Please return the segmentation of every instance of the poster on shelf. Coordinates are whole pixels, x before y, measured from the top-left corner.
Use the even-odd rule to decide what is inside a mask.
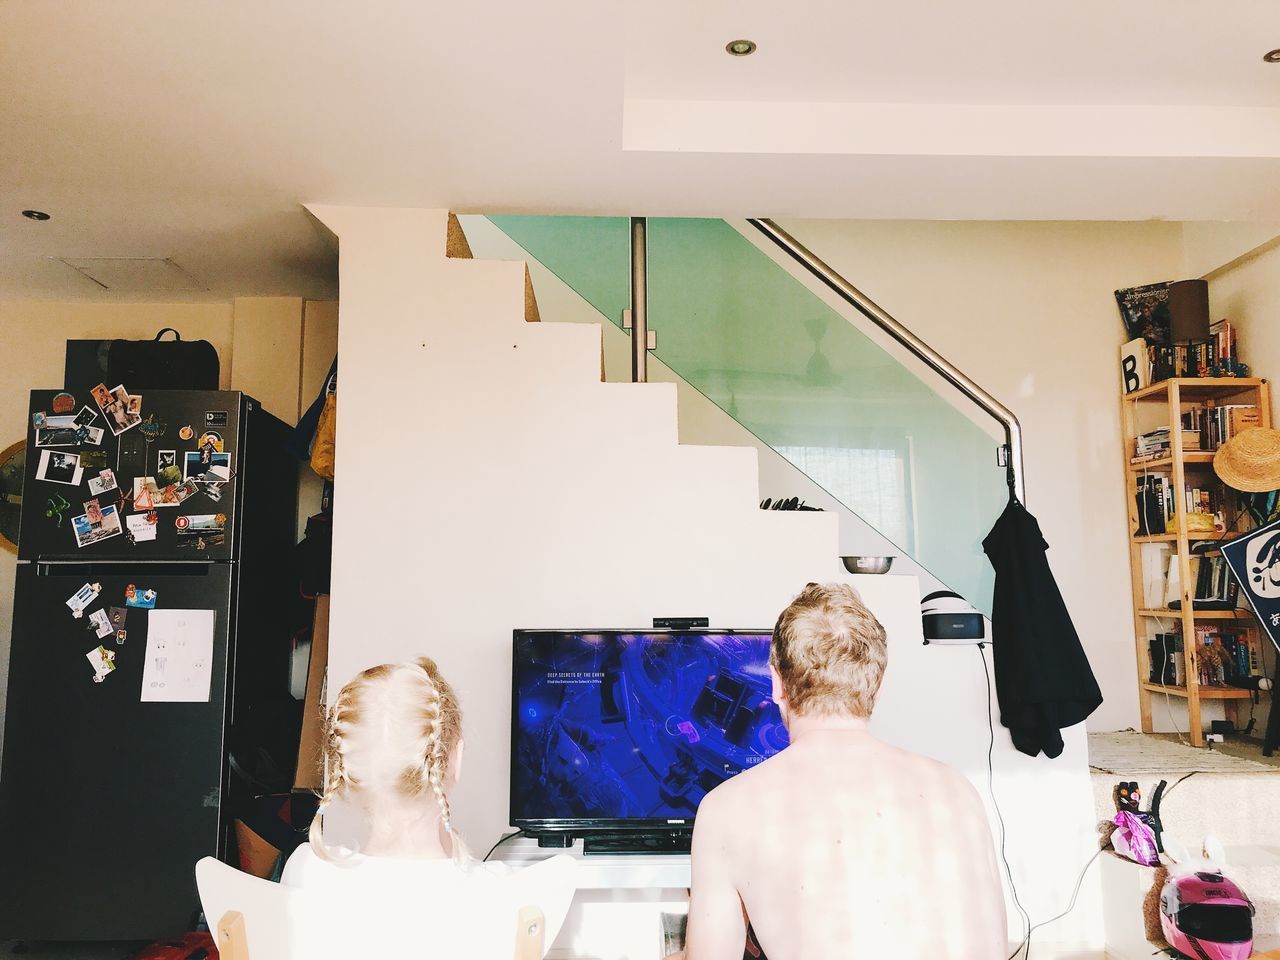
[[[1240,587],[1253,609],[1261,626],[1278,650],[1280,650],[1280,520],[1248,532],[1224,544],[1221,551]]]

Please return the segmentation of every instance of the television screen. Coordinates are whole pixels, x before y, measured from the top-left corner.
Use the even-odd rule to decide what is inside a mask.
[[[638,632],[515,631],[513,665],[511,823],[518,826],[554,828],[564,822],[625,821],[691,821],[703,796],[718,784],[786,747],[788,737],[771,694],[768,658],[770,635],[767,631]]]

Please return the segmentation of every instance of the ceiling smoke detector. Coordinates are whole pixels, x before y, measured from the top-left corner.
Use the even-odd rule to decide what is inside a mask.
[[[34,221],[47,221],[51,219],[51,215],[42,211],[32,209],[22,210],[22,216]]]
[[[740,39],[729,42],[724,49],[732,56],[737,57],[744,57],[754,53],[757,49],[757,44],[752,41],[744,39]]]
[[[1280,48],[1277,48],[1265,53],[1262,59],[1268,63],[1280,63]]]

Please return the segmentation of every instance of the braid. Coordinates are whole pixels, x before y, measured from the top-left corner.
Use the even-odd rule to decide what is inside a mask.
[[[314,852],[325,861],[336,862],[335,858],[323,842],[323,820],[326,811],[334,799],[355,785],[355,781],[348,772],[345,765],[344,730],[354,711],[355,683],[343,688],[334,704],[328,710],[325,720],[325,739],[323,748],[324,788],[308,833],[308,840]]]
[[[440,811],[444,828],[452,835],[451,810],[444,786],[448,760],[443,725],[442,695],[439,687],[425,663],[419,661],[416,665],[419,669],[421,678],[429,690],[424,706],[427,722],[424,763],[422,770],[423,779],[433,794]]]

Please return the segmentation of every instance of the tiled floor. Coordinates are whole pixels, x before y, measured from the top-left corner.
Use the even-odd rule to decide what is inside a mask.
[[[1262,756],[1262,743],[1260,739],[1249,738],[1239,735],[1229,735],[1222,744],[1213,743],[1213,749],[1218,750],[1227,755],[1239,757],[1272,766],[1280,767],[1280,750],[1276,751],[1271,757]],[[1175,734],[1151,734],[1154,736],[1176,742],[1179,737]]]

